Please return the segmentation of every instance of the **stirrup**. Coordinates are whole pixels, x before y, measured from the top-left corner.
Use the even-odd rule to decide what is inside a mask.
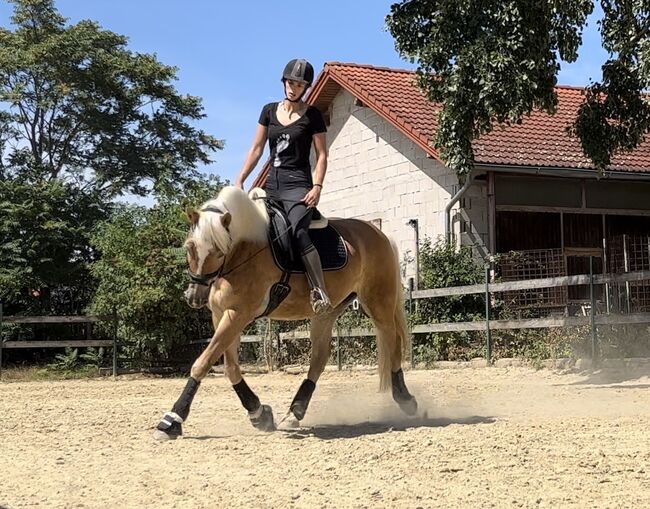
[[[331,304],[329,299],[325,293],[321,288],[316,287],[311,290],[310,295],[312,309],[316,315],[321,314],[331,310]]]

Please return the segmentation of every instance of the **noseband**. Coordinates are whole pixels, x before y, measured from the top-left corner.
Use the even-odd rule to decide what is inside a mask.
[[[210,286],[214,279],[218,278],[222,273],[225,266],[225,261],[226,255],[224,254],[224,261],[221,265],[217,270],[207,274],[200,274],[192,272],[188,267],[188,274],[192,283],[202,286]],[[224,214],[225,212],[219,208],[215,206],[210,206],[204,208],[199,211],[204,212],[212,212],[220,214]]]

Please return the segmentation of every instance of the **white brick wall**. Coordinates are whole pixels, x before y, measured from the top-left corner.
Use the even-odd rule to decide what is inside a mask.
[[[418,146],[369,108],[356,106],[352,95],[342,90],[333,101],[327,138],[329,150],[328,169],[319,208],[325,215],[335,217],[354,217],[368,220],[381,219],[382,230],[397,241],[402,259],[408,251],[412,257],[415,250],[415,236],[413,228],[406,224],[410,218],[418,218],[421,240],[428,237],[434,240],[444,237],[444,208],[458,187],[458,179],[455,173],[437,161],[427,158]],[[485,188],[484,183],[473,184],[466,195],[472,206],[463,212],[472,223],[472,230],[476,237],[485,241],[487,230]],[[454,222],[454,232],[460,232],[460,213]],[[414,263],[407,265],[406,277],[414,274]]]

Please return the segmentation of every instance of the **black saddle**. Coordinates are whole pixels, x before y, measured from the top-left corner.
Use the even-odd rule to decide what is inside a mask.
[[[281,205],[267,198],[266,203],[269,220],[269,238],[271,249],[275,262],[279,268],[285,272],[294,273],[304,273],[305,269],[299,254],[292,244],[292,238],[289,221],[285,212]],[[311,240],[320,256],[323,270],[328,271],[341,269],[347,264],[348,252],[342,237],[333,226],[328,223],[323,227],[310,227],[309,232]],[[316,208],[312,216],[312,226],[324,220]]]
[[[291,273],[305,273],[305,268],[299,255],[292,244],[292,237],[290,229],[290,223],[282,205],[267,198],[265,202],[269,220],[269,227],[268,234],[271,251],[276,265],[283,271],[280,280],[272,285],[269,295],[269,301],[265,310],[258,318],[269,315],[288,296],[291,290],[289,280]],[[323,270],[335,270],[343,268],[347,263],[348,252],[343,239],[333,226],[328,223],[327,226],[311,227],[309,231],[310,237],[320,256]],[[312,216],[312,225],[325,221],[316,209]]]

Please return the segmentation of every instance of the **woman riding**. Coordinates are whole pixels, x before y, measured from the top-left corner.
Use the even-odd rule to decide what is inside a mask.
[[[268,104],[263,107],[253,142],[235,184],[243,189],[244,181],[259,161],[268,138],[270,150],[270,171],[264,188],[269,198],[282,205],[289,218],[294,247],[299,253],[304,264],[311,289],[310,293],[312,309],[317,315],[331,309],[331,304],[326,292],[322,267],[319,255],[310,238],[308,231],[314,208],[319,202],[327,166],[326,135],[326,126],[320,111],[301,100],[313,81],[314,70],[311,64],[303,59],[293,59],[285,67],[282,77],[285,96],[284,100]],[[313,144],[316,156],[315,170],[313,177],[310,162],[310,151]]]

